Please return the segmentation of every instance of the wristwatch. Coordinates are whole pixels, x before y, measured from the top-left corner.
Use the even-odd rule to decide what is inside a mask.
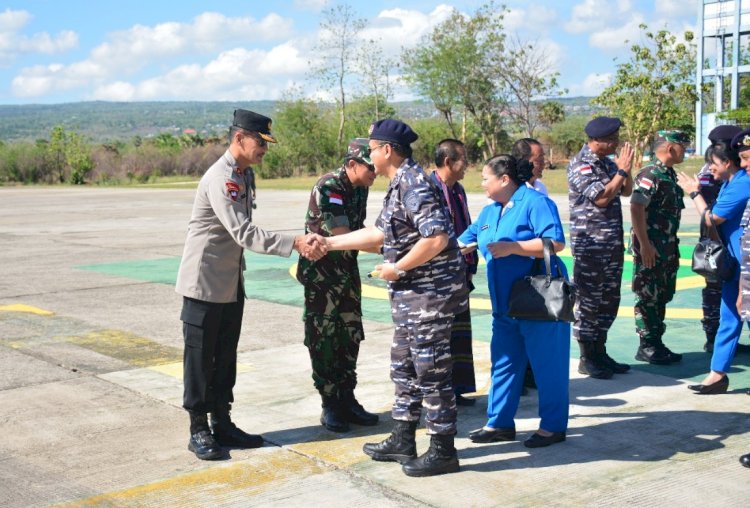
[[[699,191],[694,191],[689,193],[689,197],[694,200],[700,193]]]
[[[395,263],[393,264],[394,270],[394,271],[398,277],[399,278],[403,277],[406,273],[406,271],[402,269],[400,269]]]
[[[629,174],[630,173],[628,173],[622,169],[618,168],[616,173],[621,176],[628,178]]]

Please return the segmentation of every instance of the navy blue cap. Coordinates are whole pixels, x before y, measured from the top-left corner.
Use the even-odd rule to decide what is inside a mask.
[[[370,126],[369,133],[369,139],[390,142],[397,144],[404,148],[410,148],[410,144],[418,139],[419,136],[412,130],[410,126],[403,122],[392,119],[383,119],[375,122]]]
[[[731,143],[732,139],[743,129],[741,127],[734,125],[720,125],[711,130],[708,135],[708,139],[713,143],[722,142]]]
[[[732,140],[730,145],[732,149],[736,151],[737,153],[747,151],[745,150],[750,150],[750,129],[744,129],[735,135]]]
[[[260,137],[269,142],[275,143],[277,142],[271,133],[272,121],[269,117],[244,109],[235,109],[233,117],[233,126],[242,128],[247,131],[259,133]]]
[[[621,119],[602,116],[593,119],[587,124],[584,130],[589,138],[603,138],[615,133],[619,130],[622,124]]]

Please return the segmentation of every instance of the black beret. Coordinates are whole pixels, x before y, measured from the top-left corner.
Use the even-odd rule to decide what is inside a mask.
[[[276,139],[271,134],[272,121],[269,117],[247,110],[241,109],[237,109],[234,111],[233,126],[242,128],[247,131],[258,133],[263,139],[269,142],[276,143]]]
[[[750,150],[750,129],[744,129],[736,134],[733,138],[730,147],[738,153],[746,151],[746,150]]]
[[[418,139],[419,136],[413,131],[409,125],[400,121],[391,119],[385,119],[374,122],[371,126],[369,132],[369,139],[375,140],[392,142],[401,146],[406,149],[410,148],[410,144]]]
[[[618,131],[623,123],[619,120],[621,119],[602,116],[593,119],[585,126],[585,133],[591,138],[604,138]]]
[[[720,125],[711,130],[708,135],[708,139],[713,143],[722,142],[730,143],[732,140],[742,129],[741,127],[734,125]]]

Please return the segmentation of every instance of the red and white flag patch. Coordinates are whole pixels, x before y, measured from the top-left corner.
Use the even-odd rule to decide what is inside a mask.
[[[332,204],[343,205],[343,196],[339,194],[335,193],[331,193],[329,196],[329,202]]]
[[[240,191],[239,185],[234,182],[230,181],[227,181],[225,185],[226,185],[227,192],[229,196],[233,201],[237,201],[239,195],[239,191]]]
[[[711,184],[711,176],[707,175],[700,175],[699,178],[699,184],[702,186],[707,186]]]
[[[585,165],[587,166],[582,166],[579,168],[579,172],[584,175],[588,175],[592,173],[592,169],[590,165]]]
[[[653,186],[653,181],[647,178],[642,178],[639,182],[639,186],[645,189],[651,189]]]

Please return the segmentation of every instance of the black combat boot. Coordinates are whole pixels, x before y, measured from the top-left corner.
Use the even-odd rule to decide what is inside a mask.
[[[346,390],[341,393],[340,397],[341,413],[347,422],[365,426],[372,426],[377,425],[379,418],[378,414],[371,413],[365,410],[361,404],[357,401],[352,390]]]
[[[190,419],[190,432],[191,436],[188,445],[188,449],[196,455],[200,460],[215,460],[223,457],[224,453],[220,445],[210,432],[206,414],[189,411]]]
[[[406,475],[416,477],[424,477],[456,472],[459,471],[459,463],[456,450],[454,446],[454,435],[439,435],[435,434],[430,436],[431,440],[429,449],[419,457],[408,462],[402,466],[402,470]]]
[[[211,415],[211,424],[215,439],[223,446],[241,448],[257,448],[263,445],[263,436],[250,434],[246,433],[237,427],[231,420],[230,413],[231,405],[227,403],[218,405],[216,410]]]
[[[636,360],[647,362],[653,365],[667,365],[681,361],[682,357],[682,354],[675,353],[670,350],[659,340],[659,342],[655,344],[647,343],[642,340],[635,356]]]
[[[630,366],[628,364],[620,363],[616,361],[607,354],[606,348],[605,341],[600,338],[596,343],[596,352],[602,363],[602,364],[606,366],[616,374],[622,374],[627,372],[630,370]]]
[[[337,396],[322,396],[322,411],[320,419],[320,422],[327,430],[340,433],[351,430],[347,421],[339,399]]]
[[[599,379],[610,379],[613,375],[613,371],[605,362],[596,351],[597,346],[595,342],[585,341],[579,341],[579,345],[581,354],[578,367],[578,373],[586,375],[592,378]]]
[[[383,441],[379,443],[366,443],[363,447],[363,451],[374,460],[381,461],[395,461],[403,464],[417,457],[416,448],[415,435],[418,421],[408,421],[394,420],[394,426],[391,435]]]

